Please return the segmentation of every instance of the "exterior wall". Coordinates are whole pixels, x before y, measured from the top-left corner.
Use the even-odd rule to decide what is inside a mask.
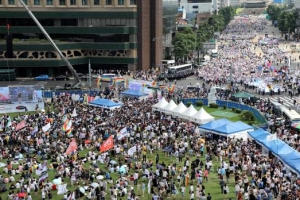
[[[66,0],[64,5],[59,4],[64,0],[40,0],[40,5],[35,5],[39,0],[24,0],[41,23],[48,20],[52,21],[52,25],[43,25],[45,29],[52,38],[58,35],[62,35],[65,37],[75,38],[84,35],[98,36],[117,35],[128,38],[122,42],[122,38],[119,42],[99,41],[58,41],[54,40],[55,42],[73,65],[87,65],[90,58],[92,66],[104,66],[110,64],[122,67],[123,66],[131,70],[135,70],[137,66],[138,47],[137,42],[137,5],[133,4],[139,1],[129,0],[111,0],[111,5],[106,5],[106,0]],[[59,57],[50,44],[46,40],[40,41],[18,41],[15,39],[13,43],[15,57],[12,62],[11,66],[23,68],[34,67],[58,67],[65,66],[65,63],[61,61]],[[19,1],[20,0],[2,0],[0,4],[0,34],[2,38],[7,32],[6,23],[10,24],[10,32],[13,36],[25,34],[37,35],[38,37],[42,35],[40,30],[34,23]],[[0,67],[7,66],[5,55],[6,49],[4,40],[0,40]],[[18,19],[27,19],[32,23],[29,25],[17,25]],[[63,25],[62,20],[72,20],[76,21],[76,25]],[[12,26],[12,22],[17,23]]]
[[[186,11],[186,13],[199,13],[208,12],[212,12],[212,7],[213,9],[212,3],[180,3],[180,7],[181,9],[185,9]]]
[[[199,13],[198,15],[197,13],[196,21],[197,25],[201,25],[203,23],[207,20],[208,20],[208,19],[211,15],[211,13]]]

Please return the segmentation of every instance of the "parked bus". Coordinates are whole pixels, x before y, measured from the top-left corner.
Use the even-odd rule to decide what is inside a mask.
[[[170,65],[171,66],[175,65],[175,60],[162,60],[162,63],[163,69],[167,69]]]
[[[16,74],[15,69],[0,69],[0,81],[15,81],[16,79]]]
[[[174,66],[168,67],[168,73],[171,74],[175,74],[181,72],[190,71],[191,73],[192,69],[192,64],[183,64],[185,65]]]
[[[282,114],[285,119],[289,119],[292,123],[295,123],[300,122],[300,115],[297,111],[286,108],[282,108]]]

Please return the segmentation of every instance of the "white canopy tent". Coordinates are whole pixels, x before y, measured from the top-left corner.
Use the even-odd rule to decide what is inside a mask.
[[[164,97],[159,101],[159,102],[152,106],[152,110],[154,111],[158,110],[156,111],[162,111],[162,108],[166,107],[168,104],[168,103]]]
[[[171,113],[173,114],[171,115],[178,116],[182,113],[187,110],[187,107],[181,102],[174,110],[173,109]]]
[[[197,111],[192,104],[187,108],[188,109],[178,115],[178,117],[179,117],[189,120],[191,116],[192,116],[197,113]]]
[[[201,109],[195,114],[190,117],[190,120],[196,123],[200,124],[204,124],[214,120],[214,117],[209,114],[205,111],[203,107],[201,107]]]
[[[167,114],[171,114],[173,110],[177,107],[177,105],[172,99],[168,104],[168,105],[162,108],[162,111],[166,113]]]

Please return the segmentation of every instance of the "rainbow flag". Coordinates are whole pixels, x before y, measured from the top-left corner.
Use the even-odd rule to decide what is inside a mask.
[[[64,123],[62,127],[62,131],[65,132],[67,131],[68,123],[69,123],[69,119],[67,119]]]
[[[157,82],[155,81],[152,82],[152,87],[157,87]]]
[[[99,76],[96,81],[96,85],[99,86],[101,85],[101,80],[100,82],[101,78]]]
[[[167,88],[169,92],[173,92],[175,88],[175,87],[174,83],[173,85]]]
[[[110,84],[112,87],[115,83],[115,79],[113,78],[111,78],[110,83]]]
[[[73,132],[72,134],[73,129],[72,128],[70,129],[66,132],[67,137],[68,136],[69,137],[73,137]]]
[[[125,81],[123,77],[116,77],[118,78],[114,78],[114,82],[116,83],[123,82]]]
[[[100,81],[103,82],[111,82],[111,78],[109,77],[102,77]]]

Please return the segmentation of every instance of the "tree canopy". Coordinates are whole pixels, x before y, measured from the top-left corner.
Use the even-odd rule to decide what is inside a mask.
[[[298,12],[295,10],[286,10],[287,8],[274,5],[269,5],[267,9],[267,12],[273,22],[276,20],[278,23],[278,27],[280,31],[284,32],[288,32],[290,28],[290,32],[293,32],[297,26],[297,21],[299,18],[299,12]]]
[[[215,32],[222,32],[229,23],[231,19],[232,20],[236,13],[236,8],[230,6],[221,9],[218,14],[212,14],[207,21],[202,24],[198,27],[197,31],[195,33],[191,28],[187,28],[182,32],[176,32],[174,39],[173,37],[174,52],[176,59],[180,59],[185,58],[189,56],[193,50],[198,50],[202,48],[203,43],[213,38]]]

